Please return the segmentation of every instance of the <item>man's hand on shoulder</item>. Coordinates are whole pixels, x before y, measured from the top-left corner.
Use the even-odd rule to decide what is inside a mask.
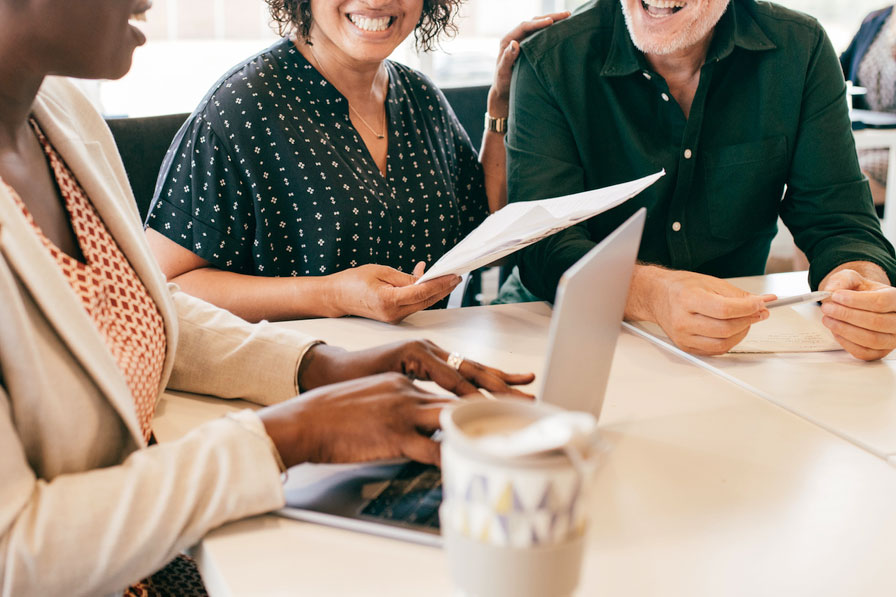
[[[764,304],[775,297],[768,295],[753,295],[717,278],[691,272],[670,270],[648,265],[636,266],[626,309],[626,319],[651,321],[658,324],[676,345],[686,351],[700,355],[715,355],[725,353],[741,341],[747,334],[751,325],[767,318],[769,314]]]
[[[855,357],[867,361],[881,359],[896,348],[896,288],[890,286],[886,275],[879,266],[866,262],[853,262],[842,265],[826,276],[819,286],[819,290],[827,290],[833,293],[830,299],[824,301],[822,308],[824,325],[828,327],[845,350]]]

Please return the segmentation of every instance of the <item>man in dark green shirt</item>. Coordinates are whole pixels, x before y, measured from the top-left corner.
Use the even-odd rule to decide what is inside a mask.
[[[648,218],[626,309],[626,318],[657,322],[680,347],[698,354],[724,353],[744,337],[752,324],[767,318],[766,297],[750,295],[717,278],[762,274],[779,214],[810,261],[810,286],[837,292],[824,304],[825,322],[845,349],[862,360],[881,358],[896,346],[896,259],[873,210],[868,184],[858,167],[839,62],[822,28],[811,18],[770,3],[739,0],[593,0],[575,15],[525,42],[512,85],[510,129],[507,135],[509,200],[533,200],[598,188],[666,170],[666,177],[622,206],[524,249],[518,260],[524,286],[540,297],[551,301],[563,272],[638,208],[647,206]]]

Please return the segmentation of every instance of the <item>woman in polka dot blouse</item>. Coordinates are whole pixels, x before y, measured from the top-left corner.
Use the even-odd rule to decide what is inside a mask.
[[[419,48],[430,51],[441,32],[454,30],[453,19],[462,0],[266,0],[286,37],[228,72],[211,90],[175,138],[163,164],[147,223],[149,242],[168,279],[177,282],[182,289],[250,320],[357,315],[394,323],[445,298],[461,279],[449,275],[415,286],[415,278],[506,200],[502,126],[486,132],[479,158],[441,92],[424,75],[386,58],[413,31]],[[494,118],[507,117],[510,69],[518,54],[519,40],[569,14],[557,13],[522,23],[503,39],[495,80],[488,98],[488,112]]]

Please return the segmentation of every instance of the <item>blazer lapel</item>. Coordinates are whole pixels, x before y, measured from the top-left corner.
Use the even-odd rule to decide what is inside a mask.
[[[62,340],[101,390],[109,399],[127,425],[132,434],[142,439],[130,390],[122,373],[90,317],[81,305],[80,300],[71,288],[55,261],[32,230],[31,226],[4,187],[0,192],[0,225],[3,229],[0,235],[0,247],[10,266],[26,287]]]
[[[133,397],[122,373],[92,321],[55,262],[37,237],[13,200],[4,189],[0,189],[0,248],[60,336],[117,410],[138,442],[143,443],[142,433],[137,419]],[[96,141],[86,141],[55,114],[66,114],[64,107],[47,108],[48,99],[39,95],[34,106],[34,114],[51,143],[75,175],[102,219],[163,315],[167,340],[165,367],[160,395],[170,371],[177,337],[176,320],[166,283],[143,238],[143,232],[135,202],[133,208],[126,201],[133,201],[129,188],[124,188],[119,177],[107,160],[103,145]]]

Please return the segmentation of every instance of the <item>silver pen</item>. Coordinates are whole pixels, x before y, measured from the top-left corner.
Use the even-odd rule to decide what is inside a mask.
[[[827,291],[816,291],[808,293],[782,298],[771,301],[765,304],[765,307],[769,309],[782,306],[786,306],[813,301],[819,301],[831,297],[831,292]]]

